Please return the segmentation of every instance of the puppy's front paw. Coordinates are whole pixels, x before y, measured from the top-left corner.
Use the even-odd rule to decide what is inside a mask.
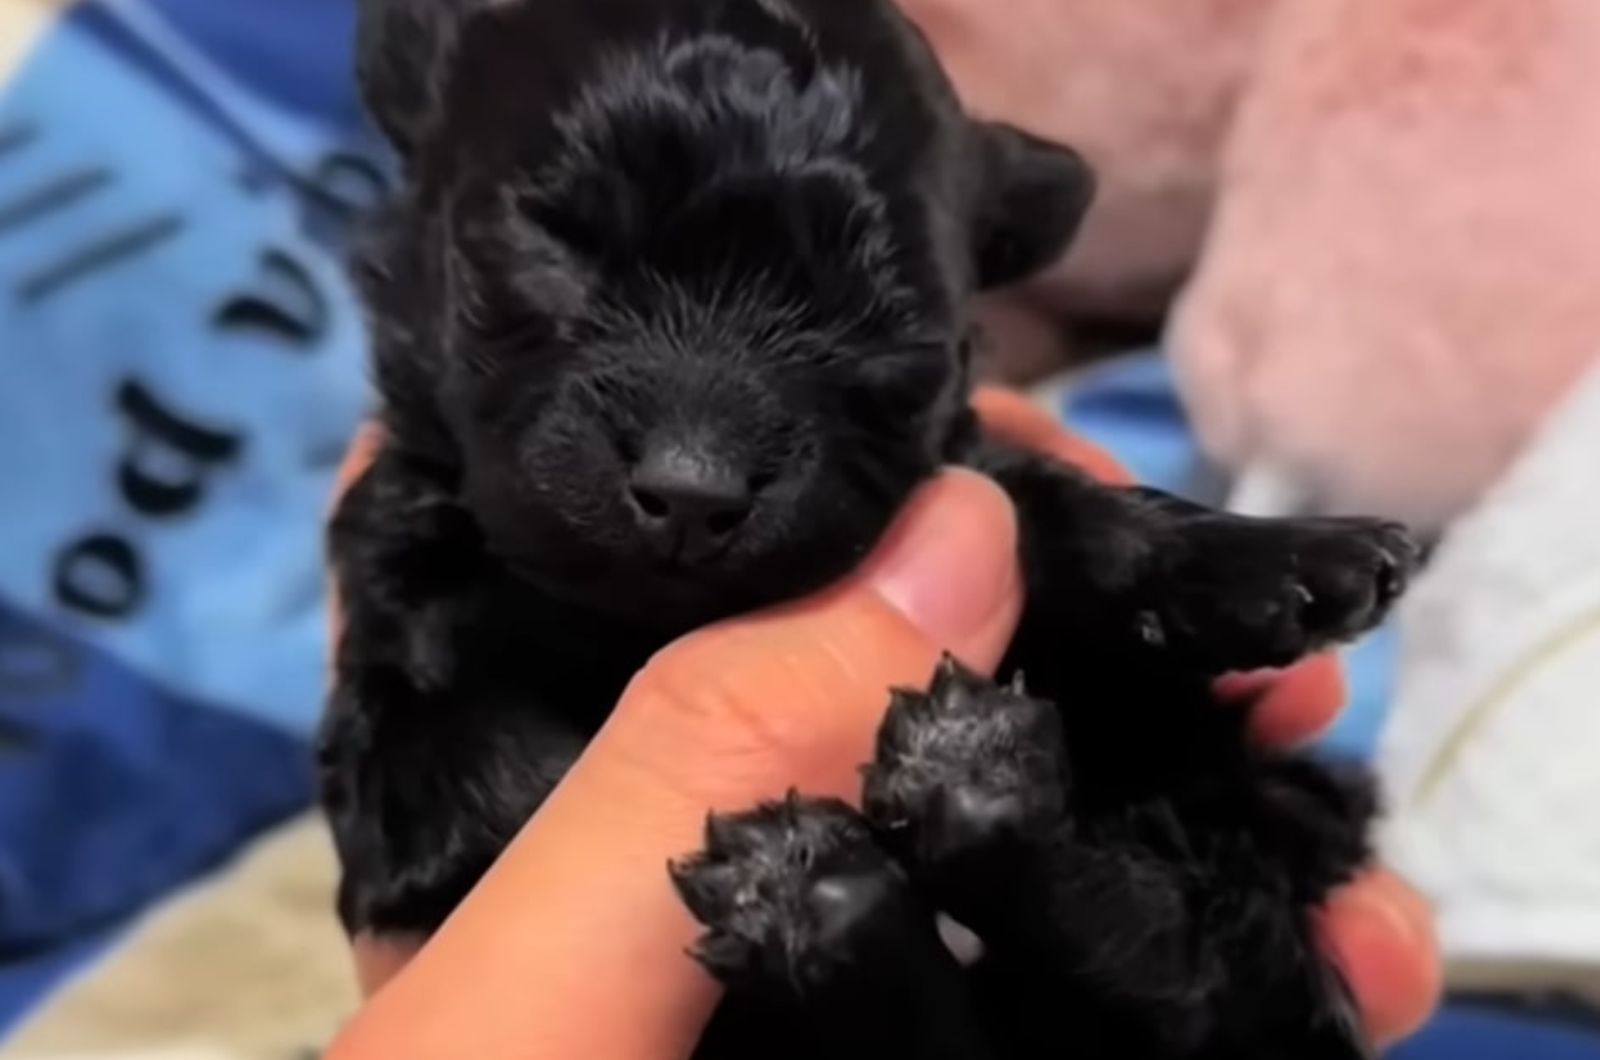
[[[912,863],[941,875],[1038,837],[1059,822],[1065,810],[1065,767],[1061,720],[1054,705],[1026,696],[1020,679],[1005,689],[945,658],[927,694],[897,691],[879,732],[875,761],[865,769],[864,813],[891,845]]]
[[[1161,582],[1147,588],[1152,603],[1140,616],[1140,635],[1148,642],[1178,652],[1211,673],[1287,665],[1311,653],[1354,638],[1379,624],[1405,589],[1420,560],[1420,548],[1404,528],[1392,523],[1361,519],[1262,520],[1222,515],[1206,515],[1182,521],[1175,562],[1165,569]]]
[[[706,929],[693,955],[725,985],[746,990],[801,995],[836,983],[852,969],[865,964],[876,946],[893,943],[912,904],[904,872],[874,843],[870,830],[853,809],[837,800],[808,800],[794,796],[740,815],[712,816],[707,822],[705,851],[671,866],[672,877],[685,904]]]

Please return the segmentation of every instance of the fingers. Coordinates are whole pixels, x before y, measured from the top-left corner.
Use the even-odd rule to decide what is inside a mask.
[[[1311,657],[1284,670],[1228,675],[1217,682],[1218,694],[1226,700],[1254,701],[1250,720],[1256,737],[1265,745],[1296,748],[1311,742],[1333,725],[1346,702],[1347,692],[1342,666],[1336,655],[1324,654]]]
[[[1334,896],[1319,914],[1319,931],[1324,949],[1345,975],[1370,1034],[1380,1043],[1395,1042],[1418,1029],[1437,1005],[1442,989],[1441,962],[1430,909],[1423,897],[1390,872],[1374,871]],[[1257,700],[1252,720],[1256,736],[1265,744],[1288,747],[1302,745],[1315,739],[1334,722],[1347,695],[1342,670],[1336,656],[1320,654],[1286,670],[1227,676],[1218,683],[1219,693],[1228,698]]]
[[[928,642],[956,653],[973,666],[990,671],[1006,650],[1021,608],[1021,588],[1016,556],[1018,530],[1011,504],[997,485],[974,472],[950,471],[916,496],[861,576],[886,602],[902,614]]]
[[[352,940],[352,955],[359,989],[362,996],[370,998],[411,960],[422,946],[421,938],[401,937],[378,937],[364,933]]]
[[[335,500],[345,492],[374,459],[382,442],[383,434],[381,427],[369,420],[360,427],[345,455],[336,476]]]
[[[1442,971],[1431,911],[1423,897],[1390,872],[1377,870],[1336,895],[1319,914],[1319,929],[1323,946],[1345,975],[1370,1034],[1380,1043],[1394,1042],[1416,1031],[1436,1007],[1441,993]],[[1218,683],[1223,697],[1257,700],[1252,720],[1257,738],[1272,746],[1300,746],[1313,740],[1333,724],[1346,699],[1343,671],[1336,656],[1320,654],[1286,670],[1228,676]]]
[[[1424,898],[1392,873],[1376,870],[1333,897],[1320,914],[1319,929],[1324,948],[1345,975],[1370,1033],[1380,1044],[1399,1040],[1418,1029],[1437,1005],[1442,989],[1441,964],[1431,911]],[[1320,654],[1286,670],[1228,676],[1218,683],[1223,697],[1257,700],[1253,722],[1258,739],[1273,746],[1300,746],[1316,738],[1334,722],[1347,695],[1342,670],[1336,656]]]
[[[718,999],[714,986],[684,954],[698,930],[670,888],[666,862],[698,847],[706,809],[743,808],[792,786],[815,793],[854,794],[891,686],[925,683],[942,648],[952,648],[973,665],[992,669],[1009,641],[1021,604],[1014,514],[1002,492],[981,476],[952,471],[924,488],[864,568],[846,583],[806,601],[700,632],[665,650],[644,669],[558,788],[450,920],[369,1004],[327,1055],[337,1060],[405,1055],[584,1056],[645,1060],[689,1055]],[[368,967],[379,968],[386,955],[368,951]]]
[[[985,427],[996,436],[1014,445],[1049,455],[1079,467],[1094,477],[1116,485],[1132,484],[1132,477],[1115,459],[1102,449],[1067,432],[1054,416],[1027,398],[1015,392],[993,387],[982,387],[975,392],[972,403]]]
[[[1219,683],[1218,690],[1226,699],[1257,700],[1251,717],[1257,735],[1263,742],[1277,746],[1297,746],[1312,740],[1333,724],[1344,704],[1346,693],[1342,670],[1335,656],[1316,656],[1286,670],[1229,676]],[[1116,484],[1131,484],[1131,476],[1106,452],[1064,430],[1056,418],[1030,400],[1009,390],[980,387],[972,402],[986,428],[1012,443],[1075,464],[1103,481]]]
[[[1320,929],[1326,949],[1344,971],[1370,1032],[1380,1042],[1394,1042],[1419,1029],[1437,1005],[1442,991],[1441,961],[1431,911],[1422,897],[1392,873],[1377,870],[1337,895],[1321,913]],[[1218,682],[1219,695],[1234,700],[1255,700],[1251,721],[1257,738],[1270,746],[1295,747],[1311,742],[1330,728],[1345,705],[1347,690],[1341,665],[1336,655],[1326,654],[1310,658],[1285,670],[1232,675]],[[1020,396],[992,389],[979,392],[973,402],[988,429],[1012,442],[1077,464],[1105,481],[1122,484],[1130,479],[1108,455],[1068,435],[1051,415]]]
[[[1325,947],[1345,975],[1371,1033],[1379,1043],[1392,1043],[1418,1030],[1438,1004],[1442,991],[1442,967],[1431,910],[1424,899],[1395,875],[1378,870],[1339,893],[1322,912],[1319,924]]]

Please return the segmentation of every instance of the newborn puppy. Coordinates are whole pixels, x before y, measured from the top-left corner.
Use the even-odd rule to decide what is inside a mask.
[[[405,161],[407,179],[362,260],[388,444],[338,510],[331,543],[347,620],[320,754],[325,797],[344,867],[340,909],[350,930],[429,932],[440,924],[550,791],[648,655],[694,626],[817,589],[860,561],[916,486],[951,461],[989,473],[1016,502],[1029,604],[1005,672],[1028,674],[1000,688],[948,662],[927,692],[893,696],[859,808],[795,797],[710,823],[705,850],[671,869],[685,901],[707,930],[698,956],[730,989],[700,1057],[1100,1057],[1330,1060],[1367,1056],[1343,986],[1313,945],[1310,910],[1364,861],[1371,800],[1363,780],[1249,745],[1243,711],[1213,701],[1217,673],[1286,663],[1373,626],[1402,587],[1416,554],[1400,529],[1364,521],[1256,521],[1218,513],[1149,491],[1113,488],[984,436],[966,403],[972,293],[1019,278],[1062,254],[1090,198],[1091,177],[1071,150],[965,116],[922,39],[887,0],[364,0],[360,67],[368,106]],[[965,969],[938,942],[935,911],[946,911],[985,940],[984,957]]]

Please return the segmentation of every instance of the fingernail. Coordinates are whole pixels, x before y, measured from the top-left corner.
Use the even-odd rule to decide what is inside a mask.
[[[1331,900],[1331,906],[1343,916],[1365,920],[1368,925],[1394,939],[1407,944],[1423,942],[1417,918],[1391,896],[1372,886],[1347,888]]]
[[[916,494],[867,568],[867,582],[938,647],[958,653],[981,646],[974,641],[985,639],[1003,613],[1019,605],[1016,516],[1006,495],[991,480],[970,471],[956,470],[945,473]]]
[[[1334,896],[1321,916],[1323,941],[1355,995],[1370,1032],[1381,1042],[1397,1041],[1415,1031],[1436,1007],[1443,985],[1437,946],[1425,915],[1410,908],[1408,899],[1398,889],[1385,886],[1386,880],[1376,877]]]

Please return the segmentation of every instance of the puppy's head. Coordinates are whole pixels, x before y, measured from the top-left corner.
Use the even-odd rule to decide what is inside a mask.
[[[380,380],[397,434],[449,466],[491,549],[546,592],[669,625],[686,625],[795,594],[844,571],[870,548],[914,486],[937,468],[965,423],[966,296],[975,288],[1025,275],[1063,249],[1088,199],[1087,173],[1073,154],[1005,127],[966,121],[917,36],[886,5],[758,0],[711,6],[696,0],[547,0],[521,5],[372,0],[363,13],[368,104],[407,160],[409,184],[370,266]],[[402,43],[413,47],[405,79],[389,68]]]

